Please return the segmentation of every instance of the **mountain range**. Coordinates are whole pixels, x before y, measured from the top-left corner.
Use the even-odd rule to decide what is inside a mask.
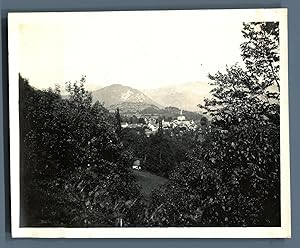
[[[128,112],[141,111],[147,108],[161,108],[171,106],[190,111],[195,111],[199,112],[200,108],[196,106],[200,103],[203,103],[204,98],[209,96],[209,93],[212,88],[208,83],[197,82],[188,83],[179,85],[166,87],[155,89],[140,90],[119,84],[114,84],[91,92],[93,97],[93,102],[98,101],[102,103],[109,109],[114,109],[118,108],[122,111],[130,111]]]
[[[209,97],[212,86],[207,83],[203,82],[192,82],[188,83],[172,86],[155,89],[149,89],[141,91],[148,96],[153,100],[157,102],[163,106],[171,106],[186,110],[193,111],[200,111],[198,104],[204,104],[204,98]]]

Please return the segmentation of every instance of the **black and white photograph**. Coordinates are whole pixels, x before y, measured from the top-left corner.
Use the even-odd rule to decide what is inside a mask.
[[[189,10],[10,13],[8,19],[10,138],[11,211],[12,237],[114,238],[290,238],[290,184],[288,102],[287,9],[238,9],[233,10]]]

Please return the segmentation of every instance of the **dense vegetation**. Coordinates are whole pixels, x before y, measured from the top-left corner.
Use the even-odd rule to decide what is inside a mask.
[[[134,224],[131,214],[137,214],[132,205],[140,196],[129,170],[130,155],[124,148],[116,132],[115,121],[105,108],[97,102],[93,105],[90,94],[84,90],[85,77],[80,82],[68,83],[66,88],[71,96],[67,99],[62,99],[58,87],[54,90],[42,91],[33,89],[26,80],[20,77],[20,98],[21,137],[22,162],[21,167],[21,187],[22,191],[21,208],[26,219],[22,220],[26,225],[35,226],[45,225],[62,226],[70,225],[75,226],[95,225],[114,226],[120,218],[125,219],[126,225]]]
[[[70,98],[63,99],[58,88],[42,91],[32,88],[26,79],[20,78],[21,160],[21,208],[26,219],[20,220],[23,225],[38,226],[280,226],[280,165],[279,104],[279,23],[246,23],[243,29],[244,43],[240,45],[245,66],[235,65],[228,67],[225,72],[219,72],[209,77],[214,86],[212,99],[206,99],[205,105],[199,106],[211,116],[210,124],[202,123],[202,127],[194,131],[187,131],[176,135],[160,128],[157,133],[147,138],[143,128],[122,129],[120,113],[111,114],[98,102],[92,103],[91,95],[84,89],[85,77],[78,82],[65,84]],[[130,169],[132,162],[136,157],[143,161],[143,169],[167,178],[169,182],[153,193],[150,202],[145,203]],[[165,112],[172,112],[173,108],[165,108]]]
[[[170,131],[166,130],[162,130],[154,134],[147,138],[145,134],[145,130],[142,128],[124,128],[122,131],[122,140],[124,145],[135,157],[137,159],[141,160],[142,164],[142,168],[155,174],[161,176],[168,178],[171,174],[173,169],[183,161],[185,160],[185,155],[191,148],[195,146],[197,139],[196,133],[192,131],[186,131],[180,135],[176,135],[177,130],[173,130],[173,135],[170,134]]]
[[[237,65],[227,68],[226,72],[209,76],[215,86],[213,93],[213,99],[207,99],[205,105],[200,107],[206,110],[213,117],[210,129],[206,131],[205,140],[189,153],[186,161],[181,163],[173,172],[171,179],[171,184],[155,194],[156,201],[154,208],[159,207],[155,225],[172,226],[182,225],[201,226],[216,226],[220,225],[233,226],[280,226],[280,159],[279,110],[279,94],[278,23],[251,23],[244,25],[243,34],[246,41],[241,45],[242,51],[242,57],[246,65],[245,69]]]

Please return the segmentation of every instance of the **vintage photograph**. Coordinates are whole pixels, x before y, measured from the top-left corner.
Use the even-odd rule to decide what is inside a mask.
[[[12,228],[14,237],[217,237],[290,237],[289,160],[287,48],[287,9],[261,9],[257,10],[206,10],[85,12],[9,13],[9,53],[10,134]]]

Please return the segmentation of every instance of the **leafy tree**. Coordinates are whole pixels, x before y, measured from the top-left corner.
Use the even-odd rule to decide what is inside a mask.
[[[159,132],[149,138],[148,146],[146,148],[146,153],[147,159],[144,166],[146,170],[147,170],[153,173],[161,176],[168,177],[168,174],[171,169],[175,166],[176,162],[175,157],[175,153],[174,144],[171,139],[172,138],[168,135],[164,135],[161,130]]]
[[[205,109],[212,117],[210,128],[206,129],[205,139],[192,150],[186,161],[177,166],[170,178],[172,183],[155,194],[153,209],[160,207],[150,225],[217,226],[280,226],[280,155],[279,114],[279,88],[278,74],[279,70],[278,37],[278,23],[244,23],[243,34],[246,41],[241,45],[242,51],[242,56],[247,68],[236,65],[227,68],[225,73],[219,72],[209,77],[215,87],[212,91],[213,98],[205,100],[205,105],[200,107]]]
[[[28,81],[20,77],[21,96],[20,100],[21,134],[21,149],[22,159],[21,168],[22,188],[21,201],[23,214],[22,225],[31,226],[100,226],[132,225],[136,214],[132,209],[132,203],[139,204],[140,194],[129,171],[129,163],[131,155],[125,150],[116,132],[117,128],[115,119],[98,101],[93,105],[91,95],[84,88],[85,76],[78,82],[67,82],[66,87],[69,94],[67,100],[61,97],[58,89],[45,91],[35,90],[29,85]]]
[[[185,132],[179,136],[171,136],[172,131],[166,130],[160,130],[155,134],[149,137],[146,144],[145,148],[145,152],[146,160],[144,166],[145,169],[153,173],[164,177],[169,178],[174,168],[187,158],[186,157],[189,150],[193,147],[195,139],[193,132]]]
[[[119,111],[119,108],[117,108],[115,116],[116,120],[116,132],[119,137],[120,137],[122,128],[121,125],[121,119]]]
[[[170,115],[168,118],[167,116],[167,121],[170,122],[172,121],[172,117]]]
[[[137,124],[138,123],[138,119],[136,115],[133,115],[132,118],[132,124]]]
[[[138,120],[138,123],[145,124],[146,124],[145,119],[142,117],[141,116]]]
[[[132,156],[133,157],[144,158],[145,154],[145,149],[147,142],[147,138],[145,134],[145,130],[142,128],[126,128],[122,129],[122,140],[124,147]]]
[[[203,127],[206,127],[208,125],[208,121],[207,117],[202,117],[200,121],[200,125]]]
[[[246,41],[241,44],[242,54],[244,61],[249,72],[255,77],[260,79],[260,84],[255,85],[261,93],[267,93],[266,90],[269,86],[275,85],[279,93],[280,88],[279,79],[279,71],[280,67],[279,62],[279,22],[255,22],[253,23],[243,23],[244,27],[242,32],[244,37]],[[275,97],[279,97],[279,94],[275,94]]]

